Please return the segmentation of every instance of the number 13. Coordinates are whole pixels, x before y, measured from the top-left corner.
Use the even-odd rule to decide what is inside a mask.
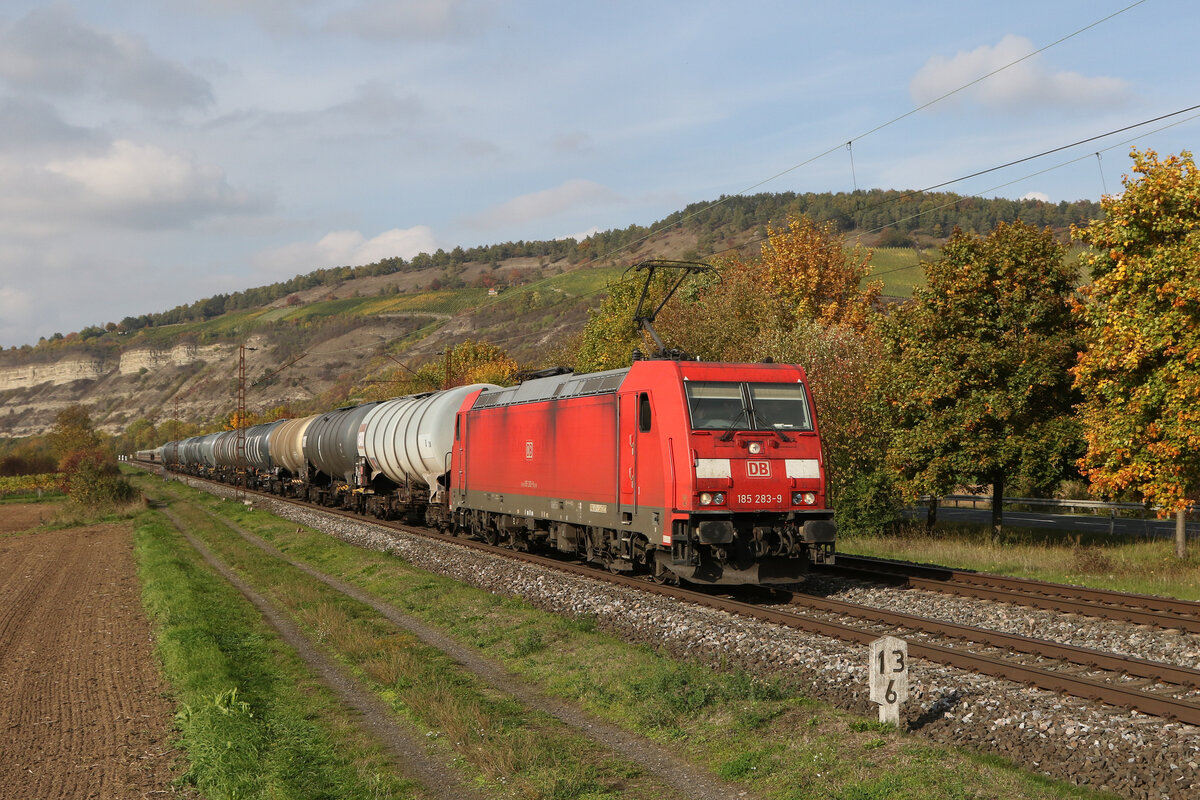
[[[903,672],[905,668],[903,651],[899,650],[890,651],[895,658],[896,665],[891,671],[896,673]],[[882,650],[878,653],[879,665],[879,671],[882,673],[887,671],[885,660],[886,652]]]

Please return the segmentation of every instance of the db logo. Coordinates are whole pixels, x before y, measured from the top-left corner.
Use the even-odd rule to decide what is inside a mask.
[[[747,476],[751,478],[767,478],[771,476],[770,462],[765,460],[746,461]]]

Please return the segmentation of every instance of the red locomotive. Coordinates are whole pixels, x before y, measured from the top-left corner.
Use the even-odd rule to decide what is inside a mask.
[[[506,389],[474,392],[466,398],[457,415],[448,477],[450,510],[457,529],[522,548],[542,545],[573,553],[617,571],[644,571],[661,580],[683,579],[700,583],[776,583],[800,580],[810,563],[832,561],[835,529],[826,501],[821,444],[803,369],[793,365],[652,360],[635,362],[630,368],[591,374],[546,376]]]

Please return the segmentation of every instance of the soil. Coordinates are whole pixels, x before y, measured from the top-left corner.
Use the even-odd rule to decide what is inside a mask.
[[[51,506],[36,504],[9,504],[0,506],[0,534],[24,531],[33,528],[50,519],[54,512]]]
[[[170,737],[173,706],[158,670],[148,621],[141,605],[129,526],[112,524],[52,531],[38,530],[0,537],[0,798],[12,800],[67,798],[142,798],[176,794],[171,784],[177,773]],[[0,534],[29,529],[50,513],[45,506],[8,505],[0,507]]]

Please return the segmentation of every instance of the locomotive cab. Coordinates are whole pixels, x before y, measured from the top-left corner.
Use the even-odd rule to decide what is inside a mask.
[[[801,580],[811,562],[831,563],[835,537],[832,511],[826,506],[824,471],[817,425],[802,369],[795,366],[658,361],[636,364],[623,388],[621,420],[634,423],[622,425],[622,521],[637,519],[641,529],[656,519],[653,569],[660,577],[670,575],[699,583],[783,583]],[[646,520],[644,508],[654,509]]]
[[[701,369],[699,379],[689,380],[685,364],[683,385],[690,428],[692,492],[678,498],[680,515],[672,521],[670,570],[693,580],[765,583],[798,580],[811,562],[832,562],[835,533],[831,511],[827,508],[820,442],[807,387],[795,367],[782,367],[761,374],[728,376]]]

